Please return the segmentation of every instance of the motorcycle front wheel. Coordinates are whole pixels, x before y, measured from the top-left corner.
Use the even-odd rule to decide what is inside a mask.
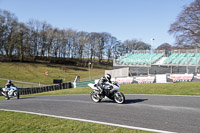
[[[6,97],[5,95],[6,99],[7,100],[11,99],[10,98],[7,91],[6,93],[5,91]]]
[[[99,97],[98,93],[93,91],[92,93],[91,91],[90,97],[92,100],[93,101],[96,103],[100,102],[101,100],[100,95]]]
[[[121,104],[125,102],[125,97],[123,93],[121,92],[116,92],[114,95],[114,101],[119,104]]]
[[[17,99],[21,98],[20,97],[19,92],[17,92]]]

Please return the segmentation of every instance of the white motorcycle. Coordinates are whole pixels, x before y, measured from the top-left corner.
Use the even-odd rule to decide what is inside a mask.
[[[114,82],[111,84],[109,83],[104,85],[104,89],[105,88],[102,93],[98,92],[101,90],[98,89],[96,84],[89,83],[88,86],[94,90],[90,93],[90,95],[91,99],[95,102],[97,102],[95,103],[99,102],[106,97],[107,97],[112,100],[113,100],[118,103],[121,104],[125,102],[125,97],[123,93],[118,91],[120,88],[120,84],[119,86],[118,82],[114,81],[116,82]]]
[[[10,98],[15,98],[19,99],[20,95],[19,96],[18,88],[16,87],[11,86],[10,88],[2,88],[2,92],[1,92],[5,97],[8,101]]]

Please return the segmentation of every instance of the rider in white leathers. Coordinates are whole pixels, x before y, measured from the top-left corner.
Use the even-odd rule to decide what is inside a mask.
[[[111,75],[109,74],[107,74],[101,78],[98,82],[97,85],[97,87],[100,91],[100,95],[102,93],[105,88],[104,87],[105,83],[107,82],[111,84],[112,83],[111,80]]]

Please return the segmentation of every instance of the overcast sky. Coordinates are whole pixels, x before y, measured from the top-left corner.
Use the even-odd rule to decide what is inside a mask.
[[[175,40],[173,35],[169,35],[168,31],[171,23],[173,23],[178,15],[180,13],[184,6],[188,6],[188,5],[195,0],[0,0],[0,9],[8,10],[13,13],[17,16],[19,21],[26,23],[31,19],[35,19],[41,21],[45,21],[53,26],[62,29],[66,29],[71,28],[78,31],[95,32],[108,32],[113,36],[117,37],[117,39],[122,41],[134,39],[140,40],[152,45],[153,43],[153,48],[155,48],[161,44],[168,43],[173,45]],[[155,41],[151,42],[151,38],[155,38]]]

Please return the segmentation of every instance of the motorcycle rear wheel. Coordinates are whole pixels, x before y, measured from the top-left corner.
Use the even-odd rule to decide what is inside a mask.
[[[100,96],[96,93],[98,92],[93,92],[95,91],[91,92],[90,97],[92,100],[93,101],[96,103],[100,102],[101,100]]]
[[[123,93],[122,92],[118,92],[114,94],[114,101],[119,104],[121,104],[125,102],[125,97]]]

